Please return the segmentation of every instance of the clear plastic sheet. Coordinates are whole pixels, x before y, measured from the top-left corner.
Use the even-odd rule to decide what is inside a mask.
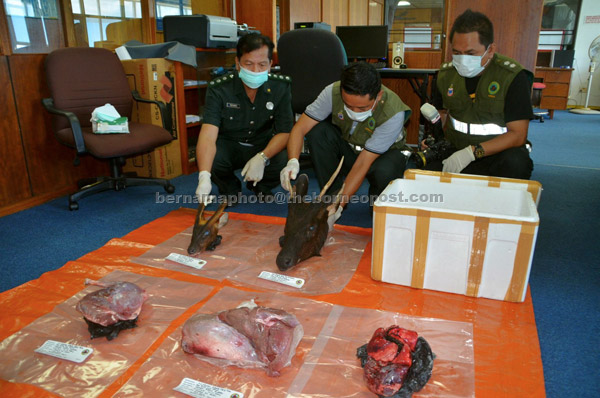
[[[279,225],[232,219],[230,217],[229,223],[219,231],[223,238],[221,244],[213,251],[206,251],[197,257],[208,261],[200,270],[164,259],[171,253],[187,255],[187,248],[190,242],[192,231],[191,227],[149,250],[142,255],[130,260],[135,263],[173,270],[219,280],[227,279],[237,284],[254,286],[263,289],[293,292],[300,292],[311,295],[338,293],[345,287],[352,277],[370,239],[370,235],[360,234],[334,229],[327,239],[320,256],[310,258],[285,273],[278,270],[275,260],[280,250],[279,237],[283,235],[283,225]],[[258,278],[263,270],[306,280],[302,288],[296,288]]]
[[[296,316],[304,328],[304,336],[289,367],[284,368],[280,377],[269,377],[261,369],[245,369],[232,366],[217,366],[196,356],[184,353],[180,346],[181,336],[181,327],[177,328],[161,345],[126,384],[116,393],[115,397],[159,396],[163,397],[178,396],[173,390],[185,377],[243,393],[245,397],[262,397],[267,398],[286,397],[321,398],[334,397],[338,398],[353,397],[373,398],[374,394],[369,392],[363,379],[360,362],[356,357],[356,349],[369,341],[376,328],[396,324],[416,331],[428,341],[436,355],[432,377],[426,387],[414,397],[474,397],[474,385],[473,327],[470,323],[423,318],[376,310],[345,307],[312,300],[273,293],[246,292],[225,286],[200,309],[198,313],[213,313],[236,307],[242,302],[253,299],[260,305],[283,309]]]
[[[374,281],[371,276],[371,245],[368,244],[356,271],[345,289],[339,293],[313,297],[317,300],[346,307],[359,307],[372,312],[379,310],[405,314],[415,317],[441,319],[473,325],[473,339],[475,379],[475,396],[480,397],[545,397],[544,375],[531,295],[529,290],[523,303],[513,303],[408,287]],[[185,273],[132,263],[129,259],[141,255],[154,246],[174,236],[193,224],[196,213],[194,209],[181,208],[151,222],[120,238],[115,238],[103,246],[74,261],[68,262],[59,269],[45,273],[39,278],[0,294],[0,340],[8,338],[49,312],[82,289],[86,278],[99,279],[116,270],[214,286],[215,292],[232,285],[226,280],[221,282]],[[110,398],[141,369],[142,365],[188,317],[206,302],[200,301],[192,306],[185,314],[177,318],[137,361],[100,394],[99,398]],[[39,398],[55,398],[59,396],[34,385],[9,381],[0,375],[0,397]],[[284,219],[277,217],[230,213],[230,218],[283,226]],[[184,396],[166,387],[154,392],[147,392],[143,397]],[[356,227],[335,226],[339,230],[370,236],[370,230]],[[173,375],[173,383],[181,381],[181,374]],[[348,327],[362,330],[362,325],[353,324]],[[249,389],[246,398],[251,398],[255,392]],[[252,287],[237,286],[241,290],[252,290]],[[172,366],[166,359],[160,366]],[[373,331],[364,329],[369,338]],[[154,357],[150,363],[159,363]],[[4,369],[4,363],[0,363],[0,370]],[[354,395],[364,394],[362,389]],[[79,396],[85,396],[85,388]],[[152,377],[153,373],[149,372],[146,377]],[[424,335],[430,340],[429,334]]]
[[[180,316],[191,306],[205,298],[213,288],[198,284],[140,275],[116,270],[103,278],[102,282],[126,281],[134,283],[147,291],[150,297],[143,305],[136,328],[123,331],[112,341],[102,338],[91,339],[85,322],[81,314],[74,309],[77,303],[84,295],[101,288],[97,286],[88,286],[72,297],[55,307],[53,311],[41,317],[0,343],[0,378],[13,382],[33,384],[64,397],[96,397],[134,363],[168,327],[174,320]],[[53,340],[93,348],[95,352],[84,362],[80,364],[33,352],[47,340]]]

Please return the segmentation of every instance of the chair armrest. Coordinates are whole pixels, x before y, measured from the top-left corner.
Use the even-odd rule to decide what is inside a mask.
[[[83,154],[87,152],[86,149],[81,127],[80,123],[77,117],[73,112],[65,111],[55,108],[54,103],[52,98],[43,98],[42,103],[46,110],[50,113],[60,115],[68,118],[72,131],[75,143],[77,154]]]
[[[132,94],[134,99],[139,102],[148,103],[154,104],[158,106],[161,116],[163,127],[165,129],[172,134],[172,128],[173,124],[171,114],[167,109],[166,104],[163,102],[142,98],[136,90],[132,90]]]

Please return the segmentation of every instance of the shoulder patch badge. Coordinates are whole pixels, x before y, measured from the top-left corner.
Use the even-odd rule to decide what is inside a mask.
[[[337,115],[338,119],[343,120],[344,120],[344,116],[342,111],[340,111]]]
[[[451,84],[448,88],[447,92],[447,96],[451,97],[452,95],[453,97],[453,85]]]

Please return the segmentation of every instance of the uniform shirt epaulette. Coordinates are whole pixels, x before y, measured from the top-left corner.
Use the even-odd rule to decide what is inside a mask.
[[[453,68],[453,64],[451,60],[450,62],[445,62],[440,66],[440,70],[445,70]]]
[[[292,80],[290,76],[279,74],[269,73],[268,75],[270,79],[277,81],[288,82],[286,83],[291,83]]]
[[[210,86],[214,86],[222,84],[229,81],[232,81],[234,77],[234,74],[230,73],[216,78],[210,81],[209,84]]]
[[[513,71],[517,70],[518,64],[517,64],[514,62],[507,60],[503,60],[499,58],[497,60],[496,58],[496,63],[501,67],[508,70]]]

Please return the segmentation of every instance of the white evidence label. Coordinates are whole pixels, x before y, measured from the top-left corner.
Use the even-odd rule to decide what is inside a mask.
[[[215,386],[198,381],[188,378],[184,378],[174,390],[195,398],[242,398],[244,397],[242,393]]]
[[[92,348],[80,346],[59,342],[52,340],[47,340],[43,345],[34,350],[35,352],[78,363],[81,363],[86,360],[89,355],[93,352]]]
[[[191,257],[175,253],[171,253],[165,258],[168,260],[184,265],[197,269],[201,269],[207,262],[204,260]]]
[[[271,281],[289,286],[296,288],[303,288],[305,281],[304,279],[292,277],[267,271],[262,271],[259,276],[259,278]]]

